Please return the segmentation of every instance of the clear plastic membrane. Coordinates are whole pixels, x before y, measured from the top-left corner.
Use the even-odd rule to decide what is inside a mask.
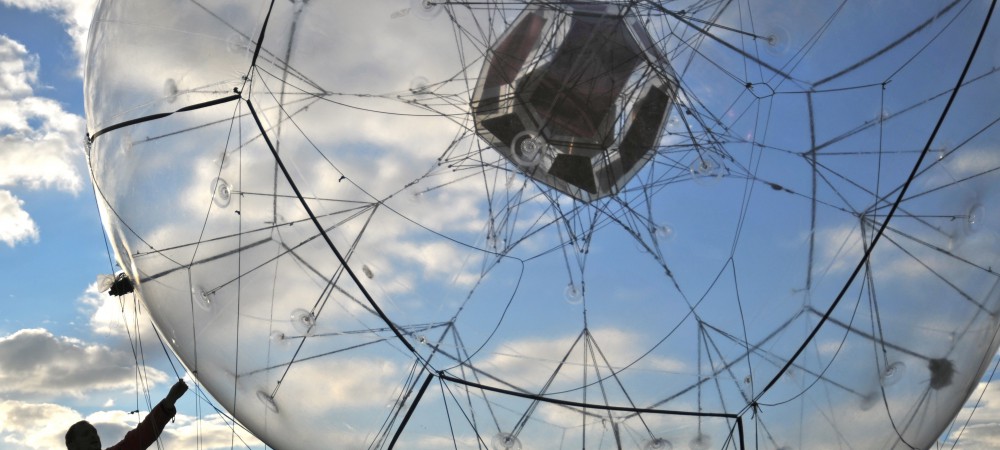
[[[634,1],[443,2],[402,0],[371,2],[212,0],[189,2],[103,0],[94,15],[86,67],[87,157],[108,238],[152,321],[177,357],[224,409],[272,448],[426,448],[698,448],[897,449],[930,447],[952,421],[995,353],[1000,319],[1000,128],[1000,27],[986,27],[990,3],[980,0],[936,2]]]
[[[261,404],[270,412],[276,414],[279,412],[277,405],[271,395],[263,391],[258,391],[256,395]]]
[[[889,364],[883,371],[880,381],[882,386],[892,386],[902,379],[906,370],[906,365],[902,362],[897,361]]]
[[[505,433],[501,432],[494,435],[492,439],[491,438],[492,448],[500,450],[520,450],[523,448],[519,439],[511,433]]]
[[[416,94],[431,94],[429,85],[429,81],[426,77],[418,76],[411,81],[409,89],[411,93]]]
[[[164,87],[164,97],[168,103],[172,103],[176,99],[178,92],[178,87],[176,82],[173,78],[169,78],[165,80]]]
[[[297,309],[291,313],[290,321],[295,329],[301,333],[306,334],[311,333],[313,328],[316,324],[316,315],[313,313],[303,309]]]
[[[216,206],[223,208],[228,206],[231,201],[232,195],[232,186],[230,185],[224,180],[220,178],[216,178],[212,183],[213,202],[214,202]]]
[[[212,309],[214,296],[214,292],[206,291],[196,286],[192,288],[192,296],[195,305],[205,311],[209,311]]]
[[[655,236],[660,239],[669,239],[673,237],[674,230],[670,226],[665,224],[655,226],[654,231]]]
[[[704,434],[698,434],[695,438],[690,441],[689,446],[689,450],[707,450],[711,448],[711,436]]]
[[[775,56],[785,56],[793,48],[791,40],[791,35],[788,29],[783,27],[776,27],[769,30],[764,34],[765,50],[768,54]]]
[[[566,301],[570,304],[580,304],[583,300],[584,297],[582,288],[574,283],[569,283],[565,288],[564,294]]]
[[[690,166],[690,171],[692,176],[696,182],[706,183],[713,182],[722,177],[725,173],[726,169],[722,162],[718,161],[715,157],[707,156],[698,157]]]
[[[645,442],[642,448],[644,450],[671,450],[675,447],[667,440],[662,438],[652,438]]]
[[[415,13],[415,15],[423,19],[432,19],[441,14],[444,10],[444,5],[445,1],[437,0],[410,0],[411,7],[410,11]]]

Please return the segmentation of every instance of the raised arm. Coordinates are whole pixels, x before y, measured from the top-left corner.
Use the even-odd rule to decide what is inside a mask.
[[[108,448],[107,450],[145,450],[155,442],[168,422],[176,413],[175,402],[189,389],[183,380],[178,380],[171,388],[166,397],[154,407],[143,421],[133,430],[127,433],[125,437],[118,443]]]

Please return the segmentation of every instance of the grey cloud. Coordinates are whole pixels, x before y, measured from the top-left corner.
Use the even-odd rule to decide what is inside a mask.
[[[124,389],[134,387],[135,360],[130,354],[94,344],[88,344],[75,339],[56,336],[44,329],[24,329],[7,336],[0,338],[0,392],[9,396],[27,396],[38,395],[51,396],[66,395],[81,397],[92,390]],[[167,379],[166,373],[147,367],[146,373],[152,383],[161,382]]]
[[[962,450],[983,450],[1000,448],[1000,385],[991,383],[980,383],[955,419],[953,427],[941,440],[948,445],[955,444],[954,448]]]
[[[119,410],[98,412],[85,417],[74,409],[51,403],[36,403],[17,401],[0,401],[0,441],[4,450],[53,449],[64,448],[64,432],[71,424],[85,418],[95,425],[104,445],[110,445],[119,440],[138,423],[140,416]],[[231,427],[222,416],[214,414],[200,418],[179,414],[160,436],[164,448],[178,448],[229,449],[233,440]],[[237,431],[236,443],[245,442],[249,445],[260,445],[260,441],[245,432]]]
[[[61,448],[64,444],[63,437],[67,426],[83,418],[78,412],[64,406],[48,403],[34,403],[8,400],[0,402],[0,438],[4,448],[9,450],[55,448]]]
[[[955,448],[961,450],[988,450],[1000,447],[1000,423],[980,423],[973,425],[971,424],[964,429],[958,442]]]

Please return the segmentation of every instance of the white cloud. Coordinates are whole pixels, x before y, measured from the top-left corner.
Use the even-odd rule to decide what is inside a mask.
[[[38,57],[28,54],[24,46],[4,36],[0,36],[0,92],[4,97],[29,95],[33,92],[31,85],[37,81]],[[0,119],[4,118],[0,114]]]
[[[84,124],[82,118],[63,110],[61,105],[53,100],[34,96],[32,87],[37,81],[38,59],[21,44],[0,34],[0,150],[0,240],[10,246],[26,241],[38,241],[40,231],[23,207],[23,202],[4,187],[22,187],[30,189],[51,189],[76,194],[82,189],[83,183],[80,173]]]
[[[22,209],[23,202],[8,191],[4,190],[0,190],[0,242],[4,242],[11,247],[20,242],[26,240],[37,241],[39,236],[38,228],[27,212]]]
[[[10,186],[19,185],[32,189],[52,188],[71,193],[78,193],[83,185],[77,165],[82,162],[82,135],[74,136],[79,133],[48,133],[43,136],[8,135],[0,137],[0,145],[4,150],[0,155],[0,186]],[[0,114],[5,106],[0,101]],[[74,137],[81,137],[78,142]]]
[[[25,329],[0,338],[0,392],[6,396],[63,396],[82,397],[91,390],[129,389],[135,386],[135,361],[131,354],[95,344],[89,344],[73,338],[56,336],[44,329]],[[154,368],[145,368],[149,383],[160,383],[168,379],[165,373]]]
[[[32,189],[55,188],[66,192],[77,193],[83,187],[78,167],[82,159],[83,121],[80,117],[64,111],[58,103],[50,99],[33,96],[31,85],[36,82],[38,68],[36,59],[19,43],[0,34],[0,144],[4,150],[0,155],[0,186],[10,186],[20,184]]]

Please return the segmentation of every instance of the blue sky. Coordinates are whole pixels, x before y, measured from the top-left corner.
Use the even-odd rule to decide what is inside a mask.
[[[164,395],[174,372],[145,322],[137,328],[145,333],[145,356],[153,371],[147,372],[148,388],[136,388],[133,352],[115,300],[93,291],[95,278],[112,270],[83,156],[83,107],[80,53],[93,2],[0,0],[0,257],[0,297],[4,309],[0,321],[0,440],[4,448],[21,449],[59,448],[65,427],[84,417],[98,424],[107,444],[134,423],[136,416],[127,412],[145,408],[145,400],[136,395],[148,392],[154,402]],[[230,432],[193,390],[181,403],[178,421],[168,426],[163,448],[192,448],[192,439],[200,435],[204,448],[230,448]],[[992,386],[986,393],[987,403],[976,414],[959,448],[996,448],[1000,443],[1000,391]]]
[[[38,225],[38,240],[28,239],[12,246],[8,242],[2,254],[4,270],[2,283],[5,302],[16,314],[5,316],[3,328],[7,331],[44,323],[69,323],[76,313],[59,305],[80,294],[80,286],[87,286],[94,271],[107,270],[107,260],[101,241],[93,238],[103,235],[83,168],[82,153],[74,154],[66,152],[59,155],[67,157],[79,180],[79,186],[72,189],[62,189],[48,185],[35,188],[24,182],[8,184],[3,187],[22,201],[24,209]],[[83,111],[77,55],[64,25],[45,12],[35,12],[4,6],[0,21],[0,29],[9,38],[25,46],[37,65],[37,78],[33,87],[33,95],[56,100],[67,113],[82,117]],[[35,279],[43,272],[54,278],[44,289],[17,280]]]

